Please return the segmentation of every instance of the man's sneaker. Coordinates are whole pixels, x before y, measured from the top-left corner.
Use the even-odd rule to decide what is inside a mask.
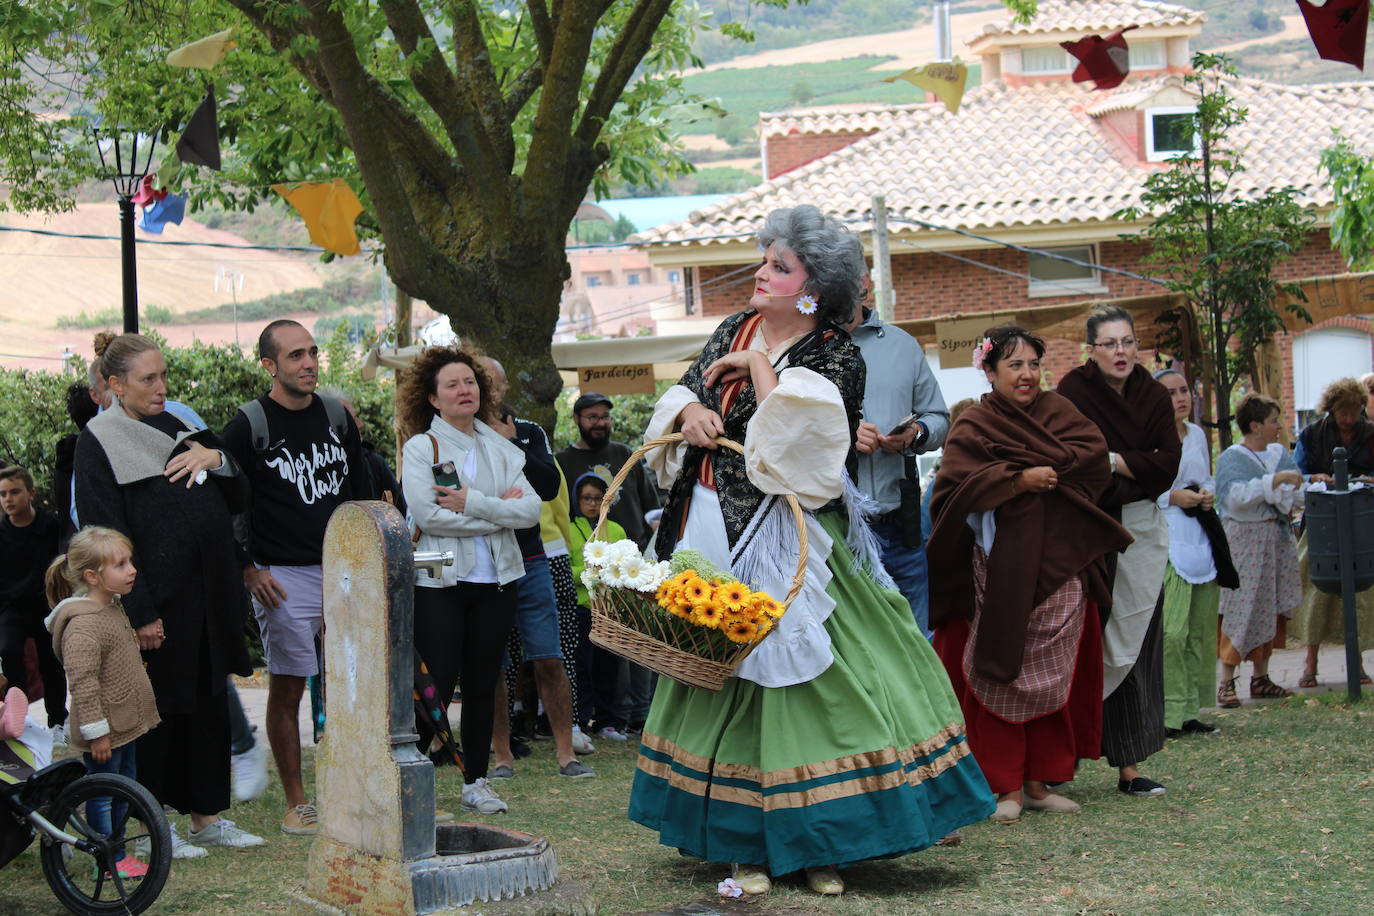
[[[606,726],[599,729],[595,732],[595,736],[600,739],[609,740],[620,742],[624,742],[629,739],[624,733],[612,726]]]
[[[263,838],[249,833],[237,827],[234,821],[221,818],[208,824],[199,831],[194,830],[189,833],[189,842],[198,847],[217,846],[235,848],[243,848],[263,845],[265,842]]]
[[[318,812],[314,805],[308,804],[296,805],[288,811],[282,822],[281,827],[282,832],[289,835],[302,836],[315,836],[318,831]]]
[[[587,778],[596,776],[595,771],[575,759],[560,767],[560,776],[571,778]]]
[[[268,780],[266,765],[266,748],[263,741],[258,740],[248,751],[231,756],[231,771],[233,786],[233,796],[236,801],[245,802],[258,798],[266,789]]]
[[[461,797],[461,803],[463,808],[487,815],[508,812],[508,805],[498,797],[486,778],[479,778],[473,783],[464,785]]]
[[[50,732],[53,748],[69,747],[69,735],[67,726],[63,724],[51,726]]]
[[[208,851],[200,846],[189,843],[182,837],[174,824],[169,824],[171,839],[173,859],[193,859],[208,856]],[[138,848],[136,844],[136,854],[147,856],[151,853],[150,847]]]
[[[595,752],[594,746],[590,738],[581,730],[580,726],[574,725],[571,730],[571,742],[574,752],[580,755],[587,755]]]

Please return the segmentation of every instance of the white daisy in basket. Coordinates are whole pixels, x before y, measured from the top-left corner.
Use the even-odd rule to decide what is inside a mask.
[[[609,546],[609,562],[623,562],[628,559],[633,558],[643,559],[643,555],[639,547],[633,540],[623,539]]]
[[[619,564],[620,574],[623,586],[641,591],[646,590],[650,583],[654,566],[641,556],[633,556],[622,560]]]
[[[583,585],[590,590],[601,584],[601,579],[594,568],[590,567],[585,567],[581,574],[581,580]]]
[[[611,552],[612,546],[609,542],[601,540],[588,540],[583,549],[584,559],[589,567],[601,568],[611,561]]]
[[[624,585],[620,563],[612,562],[604,566],[599,570],[599,574],[602,585],[614,588],[623,587]]]

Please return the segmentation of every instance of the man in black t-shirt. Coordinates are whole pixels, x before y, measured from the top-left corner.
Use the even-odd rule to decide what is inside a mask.
[[[267,712],[268,736],[288,804],[281,830],[297,836],[316,833],[317,812],[305,797],[300,770],[299,706],[307,678],[319,673],[314,643],[323,626],[322,546],[326,527],[333,510],[345,501],[372,497],[357,430],[340,408],[332,409],[315,392],[319,359],[314,337],[296,321],[277,320],[266,326],[259,338],[260,363],[273,379],[269,393],[242,407],[222,432],[222,441],[247,474],[253,490],[243,579],[252,598],[270,673]],[[342,415],[344,423],[331,422],[331,411]]]
[[[43,624],[49,610],[44,592],[44,575],[58,552],[60,526],[55,516],[35,504],[36,492],[31,474],[23,467],[15,465],[0,469],[0,538],[0,581],[0,666],[12,684],[25,687],[24,643],[31,637],[35,640],[48,720],[55,742],[66,744],[65,722],[67,718],[65,674],[53,651],[52,638]]]

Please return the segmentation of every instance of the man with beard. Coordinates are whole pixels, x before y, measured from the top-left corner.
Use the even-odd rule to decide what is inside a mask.
[[[372,498],[373,494],[357,428],[340,402],[315,394],[320,352],[311,334],[295,320],[276,320],[261,332],[258,347],[261,364],[273,379],[269,393],[242,406],[222,432],[222,439],[253,485],[243,580],[253,600],[270,677],[266,720],[269,739],[288,805],[281,829],[291,835],[314,835],[318,812],[307,801],[302,783],[298,713],[307,678],[319,673],[315,643],[323,624],[322,548],[326,525],[334,509],[347,500]]]
[[[593,656],[592,675],[597,737],[619,741],[627,740],[626,727],[633,733],[644,723],[652,697],[654,677],[652,672],[596,647]],[[611,441],[613,428],[611,400],[603,394],[587,391],[574,402],[573,413],[580,437],[573,445],[559,452],[556,456],[567,480],[575,481],[589,472],[610,482],[628,460],[633,450],[625,444]],[[659,497],[642,460],[631,471],[617,493],[608,514],[642,548],[647,545],[654,532],[645,519],[645,513],[660,507]],[[585,633],[590,631],[590,617],[585,620]]]

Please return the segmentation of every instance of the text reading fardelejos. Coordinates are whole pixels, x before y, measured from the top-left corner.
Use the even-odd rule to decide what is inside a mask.
[[[653,369],[652,365],[630,365],[628,366],[602,367],[587,367],[580,369],[580,382],[584,385],[603,380],[637,380],[651,376]]]

